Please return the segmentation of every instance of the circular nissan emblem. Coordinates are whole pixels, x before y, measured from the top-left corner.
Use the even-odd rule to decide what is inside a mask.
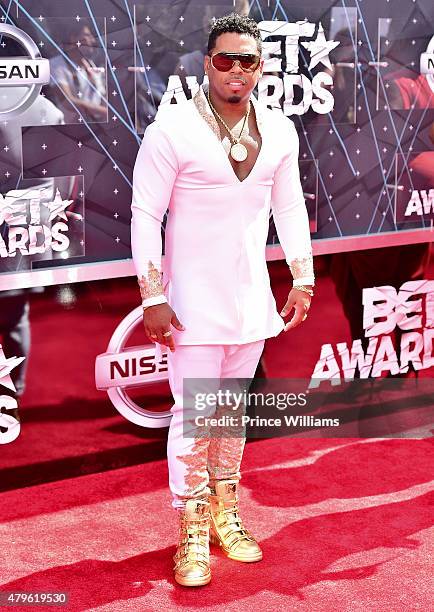
[[[17,102],[15,101],[12,107],[5,110],[0,110],[0,118],[5,119],[17,117],[26,110],[30,108],[40,94],[43,85],[49,83],[50,77],[49,59],[42,58],[37,45],[26,32],[14,26],[0,23],[0,34],[5,37],[13,39],[21,45],[27,53],[27,56],[13,57],[0,57],[0,89],[6,89],[10,87],[22,87],[26,89],[25,95]]]
[[[137,327],[143,330],[143,306],[138,306],[125,317],[114,331],[107,348],[107,352],[97,356],[95,367],[95,378],[97,390],[106,390],[113,405],[127,420],[144,427],[155,428],[165,427],[169,425],[171,418],[170,411],[156,412],[141,407],[128,396],[128,388],[141,387],[163,381],[168,379],[167,362],[167,354],[162,346],[161,359],[156,359],[156,345],[138,346],[125,348],[128,340]]]

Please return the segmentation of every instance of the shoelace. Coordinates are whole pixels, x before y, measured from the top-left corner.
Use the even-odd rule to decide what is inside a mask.
[[[227,522],[230,525],[237,524],[238,528],[237,531],[240,531],[244,535],[250,538],[251,536],[250,532],[246,529],[241,518],[238,514],[239,510],[237,503],[234,503],[232,506],[223,510],[223,514],[234,514],[233,520]]]
[[[182,547],[182,553],[178,550],[175,556],[179,564],[183,563],[189,557],[193,554],[198,562],[208,562],[208,555],[206,551],[192,550],[190,549],[190,545],[195,545],[207,549],[206,537],[208,533],[207,527],[209,520],[206,516],[199,519],[182,519],[180,532],[182,536],[179,546]],[[185,534],[187,537],[184,542]],[[206,541],[202,541],[204,537]]]

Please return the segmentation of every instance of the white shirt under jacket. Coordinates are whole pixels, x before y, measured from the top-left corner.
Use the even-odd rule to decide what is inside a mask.
[[[300,181],[298,162],[298,135],[291,120],[281,113],[267,108],[251,96],[262,144],[256,163],[247,178],[241,181],[236,177],[221,139],[219,127],[205,96],[207,85],[202,85],[192,99],[166,108],[146,130],[136,160],[133,177],[131,236],[132,255],[138,279],[147,282],[149,261],[162,275],[163,295],[161,290],[144,296],[140,282],[143,305],[155,304],[167,300],[186,329],[182,332],[170,327],[177,345],[220,344],[242,344],[278,335],[286,323],[276,310],[276,303],[271,290],[265,254],[271,206],[278,235],[295,284],[315,284],[308,217]],[[168,208],[165,236],[165,255],[162,262],[161,223]]]

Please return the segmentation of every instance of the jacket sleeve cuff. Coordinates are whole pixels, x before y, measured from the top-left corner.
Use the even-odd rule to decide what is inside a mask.
[[[155,305],[165,303],[167,303],[167,298],[163,295],[159,295],[157,296],[153,296],[142,300],[142,307],[145,308]]]
[[[298,278],[293,280],[293,286],[296,287],[302,285],[309,285],[314,286],[315,282],[315,277],[313,276],[306,276],[304,277]]]
[[[313,265],[313,258],[311,250],[304,255],[293,258],[289,263],[290,270],[293,278],[293,286],[302,285],[314,285],[315,277]]]

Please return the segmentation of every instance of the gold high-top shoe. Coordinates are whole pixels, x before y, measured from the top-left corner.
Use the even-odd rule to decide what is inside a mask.
[[[175,580],[180,584],[186,586],[199,586],[208,584],[211,580],[211,576],[209,556],[209,547],[210,505],[208,501],[204,500],[199,500],[191,499],[186,502],[186,506],[185,510],[179,510],[180,516],[180,523],[179,540],[177,550],[173,558],[175,562],[174,570],[175,574]]]
[[[210,503],[211,518],[210,533],[210,542],[219,545],[222,549],[226,556],[232,559],[244,562],[252,562],[262,560],[262,552],[260,546],[252,535],[244,526],[242,520],[238,514],[238,503],[237,486],[238,482],[235,480],[221,480],[215,482],[215,495],[213,491],[209,497]]]

